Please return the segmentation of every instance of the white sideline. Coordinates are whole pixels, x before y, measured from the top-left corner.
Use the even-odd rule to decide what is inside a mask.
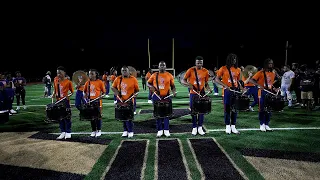
[[[296,127],[298,128],[271,128],[274,130],[319,130],[320,128],[320,127],[300,127],[302,128]],[[243,131],[260,131],[260,129],[258,128],[248,128],[246,129],[238,129],[236,130]],[[208,129],[205,131],[210,132],[214,132],[225,131],[225,129]],[[70,134],[80,134],[78,135],[87,134],[91,134],[91,132],[73,132]],[[124,132],[100,132],[103,134],[121,134]],[[50,133],[53,134],[58,135],[62,133]],[[170,133],[173,134],[184,134],[182,133]],[[184,133],[188,134],[191,132],[186,132]],[[147,134],[151,134],[149,133],[144,133]],[[154,132],[153,134],[155,134]]]

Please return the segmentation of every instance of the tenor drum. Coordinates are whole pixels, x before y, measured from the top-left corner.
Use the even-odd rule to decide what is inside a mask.
[[[1,111],[0,112],[0,123],[5,123],[9,121],[9,111],[7,110],[3,110]]]
[[[198,96],[194,96],[192,102],[192,114],[209,114],[211,111],[211,102],[212,102],[209,96],[202,97]]]
[[[122,121],[133,120],[134,120],[134,115],[133,104],[131,101],[126,103],[122,102],[118,102],[115,107],[115,119]]]
[[[248,109],[250,103],[250,99],[247,96],[234,93],[233,93],[230,98],[231,98],[231,107],[232,105],[233,110],[237,110],[238,112],[238,110],[243,111]]]
[[[88,104],[90,103],[83,104],[80,108],[80,120],[87,121],[89,121],[101,118],[100,107],[99,102],[91,102],[93,103]]]
[[[275,96],[271,94],[266,94],[265,99],[265,110],[270,112],[271,111],[279,111],[283,110],[284,106],[285,108],[285,103],[283,99],[280,95]]]
[[[153,106],[154,104],[154,109],[153,114],[155,118],[162,118],[171,117],[173,113],[172,104],[172,103],[171,99],[163,99],[165,100],[154,101]]]
[[[72,117],[71,116],[71,111],[68,107],[67,109],[66,106],[64,102],[56,104],[55,103],[51,104],[48,104],[46,107],[46,122],[58,122],[63,119]]]

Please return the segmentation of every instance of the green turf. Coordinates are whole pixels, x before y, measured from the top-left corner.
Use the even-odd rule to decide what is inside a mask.
[[[223,131],[207,133],[204,137],[196,137],[201,138],[214,137],[225,150],[237,165],[246,175],[250,179],[263,179],[259,172],[249,163],[246,161],[239,151],[242,148],[249,148],[272,149],[287,151],[310,152],[320,153],[320,130],[287,130],[264,133],[259,131],[244,131],[239,135],[226,135]],[[34,131],[59,132],[58,124],[48,124],[44,122],[45,116],[45,105],[51,103],[51,99],[47,98],[43,98],[44,88],[42,84],[26,86],[26,98],[27,110],[21,109],[19,113],[11,117],[8,123],[4,124],[0,124],[0,131]],[[276,112],[272,115],[270,124],[271,128],[290,127],[320,127],[320,111],[307,112],[306,110],[297,108],[291,109],[285,107],[284,112]],[[200,173],[196,167],[195,162],[188,144],[188,138],[194,138],[191,134],[191,116],[184,116],[170,121],[171,124],[190,124],[190,132],[183,134],[172,134],[172,138],[179,138],[182,143],[184,152],[191,174],[192,179],[200,179]],[[112,141],[94,166],[91,172],[87,175],[86,179],[100,179],[110,160],[113,156],[121,141],[121,134],[114,135],[102,135],[112,139]],[[225,129],[223,106],[221,96],[217,96],[210,95],[212,99],[212,112],[208,115],[206,115],[204,125],[206,129]],[[121,122],[114,119],[114,115],[113,94],[108,98],[103,99],[103,116],[102,132],[119,132],[123,131]],[[134,139],[148,139],[149,141],[147,164],[145,171],[145,179],[154,179],[154,169],[156,142],[156,129],[153,134],[136,134]],[[239,112],[237,120],[237,128],[259,128],[258,110],[256,105],[255,112]],[[90,121],[79,121],[79,112],[76,108],[72,108],[72,132],[91,132]],[[173,108],[188,108],[188,97],[187,88],[176,83],[178,93],[176,98],[172,99],[174,103]],[[147,103],[148,92],[141,90],[137,100],[137,112],[141,109],[153,109],[152,105]],[[136,122],[144,121],[152,118],[152,114],[139,114],[134,117]],[[73,105],[75,94],[70,98]]]

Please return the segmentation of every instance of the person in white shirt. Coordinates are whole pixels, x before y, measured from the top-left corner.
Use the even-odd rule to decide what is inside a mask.
[[[284,73],[281,80],[281,96],[285,98],[286,96],[288,101],[288,106],[291,107],[292,105],[292,98],[291,89],[292,82],[295,76],[294,72],[291,70],[289,65],[286,65],[283,67]]]

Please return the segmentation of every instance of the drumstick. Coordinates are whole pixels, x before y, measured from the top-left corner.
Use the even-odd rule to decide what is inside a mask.
[[[100,95],[100,96],[88,102],[90,103],[96,100],[101,98],[103,95]]]
[[[275,96],[277,95],[265,89],[262,89],[265,91]]]
[[[172,94],[169,95],[163,98],[166,99],[170,97],[174,95]]]
[[[194,92],[201,97],[202,97],[200,94],[193,89],[193,93]]]
[[[122,102],[123,102],[121,98],[117,95],[116,97]]]
[[[139,94],[139,92],[136,93],[130,97],[130,98],[125,101],[125,103],[134,97],[134,96]]]
[[[160,98],[156,93],[155,91],[152,96],[156,95],[159,100],[161,100],[161,96]]]
[[[241,94],[241,92],[230,89],[230,91],[231,91]]]
[[[207,96],[210,92],[210,91],[206,93],[203,97]]]

